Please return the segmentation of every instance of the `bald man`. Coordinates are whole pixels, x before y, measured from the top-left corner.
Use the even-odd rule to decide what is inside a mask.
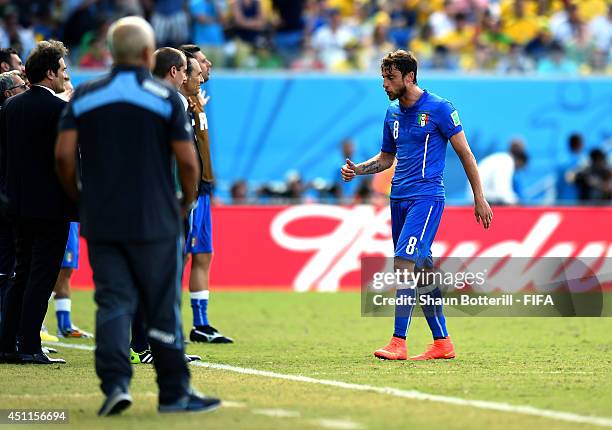
[[[203,412],[215,409],[221,404],[219,399],[204,397],[191,388],[189,372],[184,357],[184,342],[180,311],[180,271],[182,267],[183,217],[191,208],[196,197],[199,168],[191,137],[191,126],[175,90],[152,76],[154,44],[153,29],[140,17],[125,17],[113,23],[108,34],[114,65],[110,75],[79,86],[63,114],[56,149],[56,167],[64,188],[80,205],[81,233],[87,239],[96,292],[96,369],[106,399],[98,412],[100,416],[119,414],[133,403],[128,388],[132,374],[129,356],[130,324],[138,303],[143,304],[148,337],[153,355],[159,389],[159,412]],[[176,198],[171,167],[175,158],[183,191],[182,202]],[[77,188],[75,164],[77,145],[81,155],[81,190]]]

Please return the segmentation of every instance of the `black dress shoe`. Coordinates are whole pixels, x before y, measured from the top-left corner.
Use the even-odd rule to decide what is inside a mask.
[[[18,362],[21,364],[64,364],[67,362],[63,359],[58,359],[50,358],[44,353],[40,352],[35,354],[25,354],[21,353],[17,354]]]
[[[9,364],[14,364],[18,363],[18,361],[16,353],[12,352],[6,353],[8,352],[0,352],[0,363]]]

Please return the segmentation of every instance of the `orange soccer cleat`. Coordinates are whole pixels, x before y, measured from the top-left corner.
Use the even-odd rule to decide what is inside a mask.
[[[389,360],[407,360],[407,352],[406,343],[405,339],[403,339],[393,336],[388,344],[384,347],[375,351],[374,354],[377,358]]]
[[[434,341],[425,352],[421,354],[416,356],[410,357],[410,360],[419,360],[442,359],[450,359],[455,358],[455,353],[454,346],[449,336],[448,338],[434,340]]]

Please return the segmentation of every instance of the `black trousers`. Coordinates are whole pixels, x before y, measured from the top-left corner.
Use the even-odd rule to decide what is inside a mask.
[[[2,305],[5,301],[4,299],[8,286],[9,281],[13,278],[15,267],[15,247],[13,230],[11,222],[3,216],[0,216],[0,322],[2,318]],[[1,323],[0,325],[0,335],[1,333]]]
[[[25,218],[16,218],[12,220],[15,237],[16,267],[14,280],[10,282],[4,298],[0,344],[0,352],[12,352],[17,351],[26,354],[32,354],[41,352],[40,329],[47,311],[48,301],[57,279],[65,250],[69,228],[69,222],[57,220],[48,220]]]
[[[108,242],[88,241],[89,254],[95,286],[95,300],[98,307],[96,317],[96,349],[95,353],[96,371],[101,381],[102,391],[108,396],[116,387],[126,391],[133,373],[129,358],[130,336],[130,326],[139,302],[143,307],[147,337],[150,344],[157,376],[160,403],[171,403],[188,393],[190,376],[184,357],[184,343],[180,311],[182,252],[182,239],[172,239],[152,242]]]
[[[131,328],[131,339],[130,346],[134,351],[138,352],[142,352],[149,349],[149,344],[148,339],[146,333],[145,320],[145,314],[143,306],[139,304],[133,318]]]

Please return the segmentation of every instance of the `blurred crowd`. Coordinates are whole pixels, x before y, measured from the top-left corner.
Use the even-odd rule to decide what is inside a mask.
[[[7,51],[1,60],[12,65],[6,70],[23,68],[23,64],[11,64],[16,59],[25,58],[38,40],[54,38],[62,40],[70,48],[72,65],[84,68],[108,68],[111,61],[106,41],[106,34],[110,23],[121,16],[139,14],[152,22],[159,46],[177,46],[188,41],[202,46],[216,66],[261,69],[283,68],[304,71],[378,71],[381,56],[398,47],[406,47],[417,54],[420,69],[455,70],[487,70],[502,73],[612,73],[612,1],[606,0],[123,0],[0,0],[0,48],[10,47],[17,52],[16,56]],[[282,180],[258,184],[241,180],[222,186],[225,200],[234,204],[306,202],[312,201],[386,204],[393,170],[345,183],[340,180],[339,168],[347,158],[355,159],[355,143],[348,137],[339,146],[337,168],[326,177],[305,181],[297,170],[290,170]],[[551,194],[557,203],[612,202],[612,170],[608,160],[612,147],[585,151],[582,135],[570,136],[567,154],[561,154]],[[478,165],[488,193],[499,204],[531,203],[522,176],[529,159],[525,143],[519,139],[511,141],[508,152],[487,155]]]
[[[256,185],[243,180],[238,180],[231,185],[229,200],[232,204],[277,204],[322,202],[327,203],[387,205],[391,187],[391,180],[394,172],[394,168],[385,171],[375,175],[360,176],[353,181],[345,182],[341,179],[340,168],[348,159],[357,159],[355,142],[350,138],[345,138],[341,143],[335,166],[326,177],[318,177],[306,182],[298,170],[292,169],[286,173],[284,180],[272,181]]]
[[[195,43],[203,48],[216,66],[252,69],[288,69],[304,71],[319,70],[337,72],[360,71],[378,72],[380,60],[384,54],[397,48],[409,49],[416,53],[421,69],[473,71],[478,70],[502,73],[612,73],[612,3],[608,0],[0,0],[0,47],[13,47],[24,59],[37,40],[58,38],[70,48],[72,63],[85,68],[103,68],[110,64],[110,56],[104,40],[110,21],[126,15],[142,15],[153,24],[159,46],[175,46],[185,43]]]
[[[478,168],[487,200],[494,205],[515,205],[540,203],[566,205],[612,205],[612,138],[597,147],[586,148],[582,133],[573,133],[567,139],[566,150],[558,154],[556,167],[550,176],[549,186],[534,200],[530,189],[535,185],[528,183],[525,173],[529,162],[528,146],[522,137],[511,138],[507,151],[492,153],[479,160]],[[330,203],[387,205],[395,166],[387,170],[374,175],[360,176],[350,182],[342,182],[338,168],[348,159],[357,159],[355,143],[350,137],[341,142],[337,160],[337,168],[327,176],[305,182],[298,170],[290,170],[283,181],[273,181],[258,185],[250,184],[244,180],[238,180],[231,185],[228,203],[237,204],[277,204],[323,202]],[[461,202],[471,201],[472,192],[466,183],[466,196]]]

